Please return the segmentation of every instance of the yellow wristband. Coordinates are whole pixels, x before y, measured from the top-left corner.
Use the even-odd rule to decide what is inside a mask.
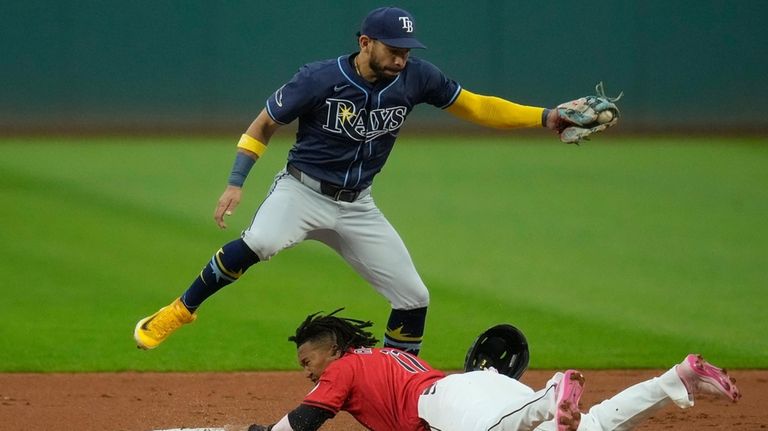
[[[266,150],[267,146],[258,140],[246,134],[243,134],[240,139],[238,143],[237,147],[245,149],[254,153],[258,156],[261,157]]]

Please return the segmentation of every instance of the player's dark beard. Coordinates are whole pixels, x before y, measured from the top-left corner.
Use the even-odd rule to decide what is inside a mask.
[[[393,76],[385,74],[385,71],[388,71],[392,73],[398,73],[398,70],[388,69],[383,67],[372,55],[369,60],[369,68],[373,71],[375,75],[377,80],[388,80],[393,78]]]

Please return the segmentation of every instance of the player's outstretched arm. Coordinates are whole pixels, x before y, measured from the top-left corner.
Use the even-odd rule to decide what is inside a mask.
[[[569,143],[578,143],[582,140],[588,140],[591,135],[602,131],[616,124],[619,116],[619,108],[613,103],[620,99],[623,93],[613,98],[605,96],[601,81],[596,87],[596,96],[588,96],[558,105],[555,109],[550,109],[521,105],[496,97],[479,95],[463,89],[455,101],[446,110],[459,118],[484,126],[507,129],[529,127],[545,127],[558,133],[562,142]]]
[[[284,416],[277,423],[267,426],[254,424],[242,429],[226,430],[229,431],[317,431],[326,421],[334,416],[334,414],[323,408],[302,404],[295,409]]]
[[[228,184],[218,201],[214,214],[214,219],[219,227],[223,229],[227,227],[223,217],[231,215],[241,200],[242,187],[247,176],[256,160],[265,152],[270,138],[280,126],[270,118],[264,108],[242,136],[238,144],[238,148],[233,168],[228,180]]]
[[[517,104],[498,97],[481,95],[462,89],[454,103],[445,110],[458,118],[484,126],[503,129],[539,127],[546,126],[546,118],[543,118],[544,108]]]

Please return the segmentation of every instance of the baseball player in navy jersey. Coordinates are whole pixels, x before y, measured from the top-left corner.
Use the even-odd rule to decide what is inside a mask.
[[[281,126],[299,120],[296,141],[289,153],[286,167],[277,174],[267,196],[241,237],[222,246],[213,256],[187,290],[169,305],[138,322],[133,333],[138,346],[144,349],[153,349],[180,327],[195,320],[198,307],[215,292],[238,279],[249,267],[307,239],[318,240],[335,250],[392,305],[383,345],[418,354],[421,347],[429,298],[429,293],[399,235],[377,207],[371,193],[374,178],[384,165],[407,116],[417,104],[427,103],[463,119],[490,127],[503,128],[545,127],[559,132],[571,123],[562,110],[520,105],[500,98],[479,95],[466,90],[430,62],[410,56],[411,49],[426,48],[416,37],[416,24],[412,15],[403,9],[386,7],[373,10],[364,19],[358,39],[360,51],[305,65],[267,99],[266,105],[240,139],[234,164],[225,190],[219,199],[214,218],[221,228],[226,228],[225,217],[232,214],[242,197],[242,186],[254,162],[263,155],[272,136]]]
[[[723,370],[707,362],[698,355],[689,355],[681,362],[655,378],[637,384],[594,406],[586,413],[581,413],[579,403],[586,378],[576,369],[556,373],[541,390],[535,391],[517,380],[489,369],[446,375],[419,358],[397,349],[372,347],[378,342],[366,329],[372,322],[338,317],[334,312],[327,315],[314,314],[307,317],[289,339],[296,344],[298,362],[314,385],[298,406],[273,424],[267,426],[255,424],[247,427],[226,427],[227,431],[315,431],[340,411],[345,410],[367,429],[381,431],[592,431],[631,430],[662,407],[674,404],[682,408],[692,407],[697,396],[706,392],[737,402],[741,395],[733,379]]]

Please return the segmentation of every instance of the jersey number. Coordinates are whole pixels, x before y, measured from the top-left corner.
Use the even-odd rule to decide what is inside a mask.
[[[416,373],[427,372],[430,370],[422,364],[417,358],[410,354],[396,349],[382,349],[381,352],[391,357],[403,368],[410,373]]]

